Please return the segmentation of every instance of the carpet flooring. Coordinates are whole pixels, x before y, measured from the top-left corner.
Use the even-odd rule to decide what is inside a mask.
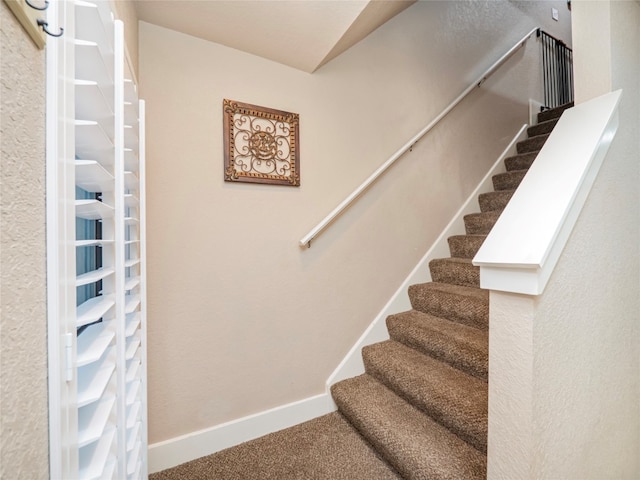
[[[408,291],[412,310],[387,317],[389,340],[362,348],[365,374],[336,383],[331,389],[338,411],[292,427],[152,475],[151,480],[219,479],[224,480],[283,480],[287,479],[374,480],[398,479],[417,480],[469,480],[486,478],[487,425],[489,292],[479,288],[479,269],[472,264],[472,259],[534,160],[567,105],[538,114],[538,124],[528,129],[528,138],[517,144],[517,154],[505,160],[506,172],[493,176],[494,191],[479,195],[480,212],[464,216],[465,232],[449,238],[451,257],[432,260],[429,265],[432,282],[411,286]]]

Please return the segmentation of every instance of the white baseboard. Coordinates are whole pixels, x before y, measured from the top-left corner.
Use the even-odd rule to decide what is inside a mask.
[[[150,445],[148,453],[149,473],[154,473],[205,456],[259,437],[312,419],[325,414],[335,411],[336,407],[329,395],[325,393],[219,425],[161,442]]]
[[[529,99],[529,125],[536,125],[538,122],[537,116],[542,110],[544,104],[538,101],[533,99]]]
[[[326,384],[327,389],[326,393],[275,408],[206,429],[150,445],[148,454],[149,464],[149,473],[157,472],[222,450],[317,417],[335,411],[336,407],[329,392],[329,387],[338,381],[364,373],[361,351],[362,347],[385,340],[389,338],[385,322],[386,316],[411,309],[407,291],[410,285],[432,281],[427,263],[435,258],[447,257],[449,253],[447,237],[464,232],[464,215],[478,211],[477,198],[480,193],[493,190],[492,176],[504,170],[503,159],[515,153],[515,144],[526,137],[526,125],[524,125],[506,148],[490,170],[469,197],[439,237],[398,289],[329,378]]]
[[[390,315],[410,310],[411,306],[407,292],[410,285],[424,283],[431,281],[428,265],[431,259],[448,257],[450,253],[447,238],[453,235],[463,234],[465,230],[463,217],[468,214],[479,212],[477,198],[480,193],[493,191],[492,176],[505,171],[503,160],[507,157],[515,154],[516,143],[526,138],[527,124],[524,124],[476,188],[471,194],[432,246],[400,286],[391,299],[377,316],[329,378],[326,385],[328,392],[331,385],[339,381],[359,375],[364,374],[364,365],[361,354],[362,347],[383,341],[389,338],[385,320]]]

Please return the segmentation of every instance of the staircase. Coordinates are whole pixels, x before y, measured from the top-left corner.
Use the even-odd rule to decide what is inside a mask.
[[[429,265],[433,282],[411,286],[408,291],[413,310],[387,317],[389,340],[362,348],[365,374],[334,384],[330,390],[339,410],[334,413],[154,475],[151,480],[169,480],[181,478],[225,478],[267,479],[275,478],[352,479],[402,478],[407,479],[486,479],[487,428],[489,292],[479,288],[479,268],[472,265],[472,259],[521,181],[564,110],[572,103],[538,114],[538,124],[527,129],[528,139],[517,143],[517,155],[505,159],[506,172],[493,177],[494,191],[479,195],[480,212],[464,216],[466,233],[448,238],[451,257],[432,260]],[[355,447],[364,449],[345,456],[344,452]],[[203,469],[216,474],[201,476]]]
[[[489,292],[479,288],[479,268],[472,265],[472,260],[547,139],[566,106],[538,114],[539,123],[527,129],[528,139],[517,143],[517,154],[504,160],[507,172],[493,176],[494,191],[479,195],[480,212],[464,216],[466,234],[453,236],[448,239],[451,257],[432,260],[429,264],[432,282],[411,286],[408,292],[413,310],[387,317],[390,340],[362,348],[366,374],[334,384],[331,391],[341,413],[401,476],[408,479],[477,479],[486,478],[487,425]]]

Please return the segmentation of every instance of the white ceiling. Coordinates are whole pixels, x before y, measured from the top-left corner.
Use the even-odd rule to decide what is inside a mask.
[[[140,20],[168,28],[243,51],[287,65],[306,72],[312,72],[352,46],[388,20],[412,4],[416,0],[136,0],[135,5]]]

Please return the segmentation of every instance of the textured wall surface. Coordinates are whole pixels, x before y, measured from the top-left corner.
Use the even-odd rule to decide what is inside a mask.
[[[529,97],[539,97],[538,45],[534,39],[389,172],[307,250],[298,248],[297,241],[402,145],[429,122],[495,60],[533,27],[542,25],[553,34],[570,41],[567,2],[504,2],[418,2],[312,75],[232,49],[142,22],[140,26],[140,80],[142,97],[147,100],[147,138],[149,401],[150,443],[159,442],[321,393],[327,378],[419,260],[527,117]],[[301,188],[223,182],[222,98],[300,113]],[[550,5],[559,8],[563,22],[551,21]]]
[[[599,84],[597,76],[609,77],[612,90],[623,89],[619,129],[561,259],[551,278],[546,292],[538,301],[534,331],[534,415],[536,419],[535,479],[634,479],[640,476],[640,150],[638,135],[640,129],[640,3],[610,1],[610,18],[591,2],[576,2],[576,11],[610,23],[610,29],[603,25],[602,32],[610,32],[610,60],[608,71],[592,70],[600,61],[583,62],[584,70],[575,69],[576,83]],[[574,44],[576,57],[592,55],[577,40]],[[584,37],[593,35],[593,29],[581,30]],[[595,93],[592,89],[580,87],[579,92]],[[583,29],[583,25],[574,25],[575,30]]]
[[[619,129],[566,246],[543,294],[536,298],[497,292],[491,292],[489,452],[489,479],[517,478],[528,479],[568,480],[635,479],[640,476],[640,217],[640,109],[640,3],[634,2],[573,2],[573,38],[577,104],[621,87],[623,94],[619,111]]]
[[[0,2],[0,85],[1,91],[0,130],[1,139],[0,182],[0,409],[0,479],[48,479],[47,337],[45,241],[45,53],[37,48],[16,20],[4,2]]]

